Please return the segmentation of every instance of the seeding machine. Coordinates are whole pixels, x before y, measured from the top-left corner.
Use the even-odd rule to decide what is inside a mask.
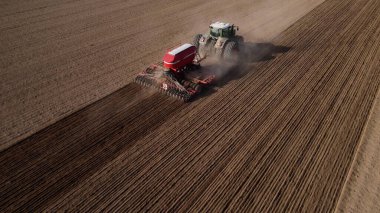
[[[223,60],[228,60],[238,54],[243,38],[235,35],[238,27],[228,23],[216,22],[211,24],[209,33],[203,34],[198,34],[194,37],[193,44],[184,44],[167,52],[164,57],[162,62],[152,65],[139,74],[134,81],[146,87],[152,87],[159,91],[181,100],[187,102],[197,94],[201,92],[203,88],[213,84],[216,75],[208,70],[202,69],[200,62],[209,56],[213,55]]]

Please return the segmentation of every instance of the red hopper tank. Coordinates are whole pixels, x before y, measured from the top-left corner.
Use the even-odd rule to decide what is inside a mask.
[[[164,67],[174,70],[176,70],[180,69],[189,64],[193,63],[193,61],[196,55],[196,47],[190,44],[183,44],[183,45],[172,50],[167,52],[164,57],[163,59],[164,63]]]

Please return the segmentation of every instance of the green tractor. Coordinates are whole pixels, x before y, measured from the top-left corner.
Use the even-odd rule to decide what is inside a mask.
[[[209,26],[210,30],[209,33],[203,34],[199,34],[195,35],[193,40],[193,44],[197,49],[198,53],[201,58],[204,58],[209,55],[215,55],[220,58],[224,59],[228,59],[236,57],[244,42],[243,37],[235,34],[239,29],[238,27],[233,25],[234,24],[220,22],[216,22]]]

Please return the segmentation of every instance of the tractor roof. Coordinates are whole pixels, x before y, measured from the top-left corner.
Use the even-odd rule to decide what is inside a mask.
[[[215,22],[211,24],[210,27],[215,28],[221,29],[225,29],[233,25],[229,23],[217,22]]]

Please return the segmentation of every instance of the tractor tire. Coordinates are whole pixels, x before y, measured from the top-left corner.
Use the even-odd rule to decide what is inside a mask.
[[[239,46],[237,42],[235,41],[231,41],[227,43],[224,48],[224,53],[223,58],[229,60],[236,58],[238,56]]]
[[[236,41],[237,41],[239,45],[243,45],[244,43],[244,37],[242,36],[236,36]]]
[[[236,37],[238,44],[239,48],[238,46],[239,50],[240,54],[242,52],[244,52],[245,46],[244,41],[244,37],[242,36],[236,36]]]
[[[202,34],[196,34],[193,39],[192,45],[193,44],[197,49],[198,52],[199,45],[199,41],[202,36]]]
[[[208,41],[205,45],[199,45],[199,48],[197,48],[199,56],[202,58],[210,55],[213,55],[215,52],[214,48],[216,41],[212,40]]]
[[[218,58],[222,58],[223,54],[223,48],[216,48],[215,51],[215,56]]]
[[[214,55],[215,53],[215,46],[216,42],[215,40],[211,40],[207,45],[208,47],[208,51],[207,55]]]

